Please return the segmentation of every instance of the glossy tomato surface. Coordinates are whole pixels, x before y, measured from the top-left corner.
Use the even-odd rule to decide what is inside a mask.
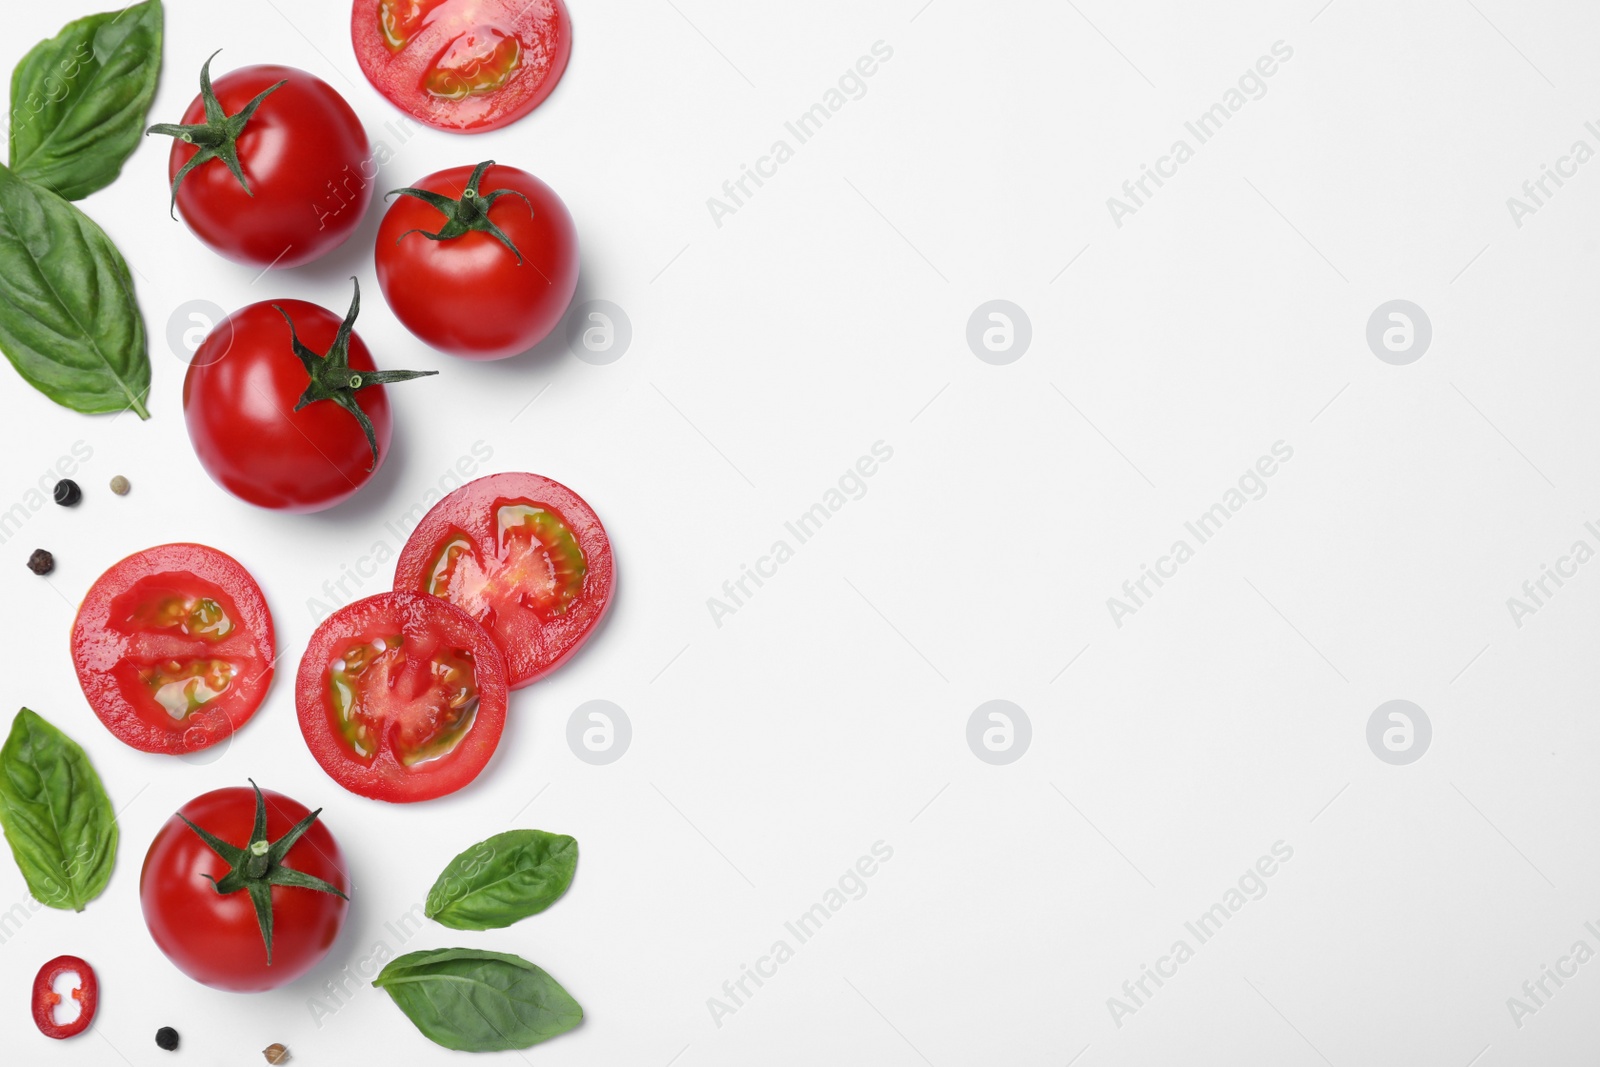
[[[357,492],[375,473],[371,448],[356,417],[331,400],[317,401],[298,411],[294,410],[311,379],[291,346],[291,331],[279,308],[291,319],[302,343],[314,353],[327,353],[338,332],[342,317],[317,305],[296,299],[252,304],[219,323],[195,353],[184,381],[183,402],[188,431],[200,462],[212,479],[235,496],[261,507],[298,512],[318,511],[339,503]],[[380,467],[391,441],[392,417],[384,385],[372,385],[355,394],[375,429]],[[376,369],[370,352],[357,333],[349,341],[350,369],[363,373]]]
[[[226,115],[235,115],[262,91],[287,78],[287,83],[266,98],[237,141],[239,162],[251,189],[248,193],[221,159],[212,159],[186,176],[177,193],[177,209],[196,235],[219,254],[250,266],[287,268],[310,262],[343,243],[359,224],[371,200],[376,173],[368,138],[355,112],[331,86],[305,71],[283,66],[265,65],[241,68],[214,80],[213,88]],[[199,150],[180,139],[173,142],[169,159],[169,183]],[[197,96],[181,119],[184,125],[205,122],[204,102]]]
[[[248,891],[219,894],[208,877],[222,880],[230,866],[175,814],[159,830],[146,855],[140,879],[140,896],[145,922],[158,947],[177,967],[194,980],[219,989],[248,992],[277,988],[302,976],[324,958],[336,940],[348,910],[347,899],[311,888],[272,886],[273,940],[271,964]],[[225,842],[242,848],[250,844],[256,808],[256,792],[248,787],[228,787],[203,794],[181,807],[180,814]],[[350,893],[350,880],[340,847],[320,817],[286,853],[283,863]],[[267,837],[275,842],[311,812],[304,805],[279,793],[264,789]]]
[[[352,38],[356,56],[368,80],[397,107],[429,125],[455,132],[479,132],[499,128],[528,114],[549,96],[567,66],[571,50],[571,21],[563,0],[355,0],[352,15]]]
[[[516,245],[516,253],[488,232],[474,231],[436,242],[422,233],[437,233],[448,220],[439,209],[415,197],[397,196],[386,213],[378,235],[376,253],[377,278],[392,311],[415,336],[436,349],[468,359],[491,360],[517,355],[537,345],[560,323],[576,289],[579,272],[578,234],[568,210],[553,190],[535,176],[513,167],[491,166],[477,189],[480,198],[505,189],[521,195],[503,195],[490,206],[489,219]],[[413,187],[460,200],[475,167],[463,166],[431,174]]]
[[[91,586],[72,627],[71,650],[80,685],[93,711],[116,737],[138,750],[182,755],[208,747],[230,736],[254,715],[270,685],[275,657],[273,623],[260,587],[240,563],[218,550],[198,544],[168,544],[138,552],[111,567]]]
[[[435,505],[413,531],[397,562],[395,588],[414,590],[442,597],[466,610],[489,630],[505,655],[513,689],[524,686],[561,664],[585,642],[608,608],[614,577],[611,545],[599,518],[584,500],[561,483],[530,473],[503,473],[479,479],[460,488]]]
[[[337,610],[315,631],[299,667],[296,695],[299,724],[309,749],[326,772],[343,787],[359,795],[390,802],[423,801],[454,792],[474,780],[491,758],[504,728],[508,690],[503,659],[490,636],[464,612],[437,598],[399,591],[367,598]]]

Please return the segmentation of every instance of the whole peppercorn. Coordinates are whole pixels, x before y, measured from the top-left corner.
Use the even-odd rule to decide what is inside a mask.
[[[82,491],[78,484],[70,479],[63,479],[55,484],[53,496],[55,503],[61,506],[70,507],[77,505],[82,500]]]
[[[289,1051],[282,1043],[274,1043],[263,1050],[263,1055],[269,1064],[277,1065],[286,1063],[289,1059]]]
[[[27,565],[34,574],[42,576],[51,573],[54,568],[54,557],[48,550],[38,549],[31,554]]]
[[[173,1051],[177,1049],[179,1042],[178,1032],[173,1027],[162,1027],[156,1033],[155,1040],[158,1047],[166,1051]]]
[[[127,478],[118,474],[111,480],[110,485],[111,491],[118,496],[125,496],[130,490],[130,484]]]

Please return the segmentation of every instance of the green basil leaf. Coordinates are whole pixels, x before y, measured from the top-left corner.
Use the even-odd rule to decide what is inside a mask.
[[[575,838],[526,828],[498,834],[461,853],[445,868],[427,896],[425,914],[441,924],[459,930],[483,930],[504,927],[545,910],[565,893],[573,879],[579,853]]]
[[[372,983],[385,990],[425,1037],[448,1049],[475,1052],[523,1049],[571,1030],[583,1020],[583,1010],[555,979],[538,967],[514,955],[468,949],[444,949],[409,953],[388,963]]]
[[[145,419],[151,372],[145,331],[126,262],[106,234],[74,205],[0,166],[0,348],[26,381],[58,404],[85,413],[119,412],[130,408]]]
[[[0,826],[33,896],[48,907],[80,911],[106,887],[112,872],[119,835],[115,814],[99,778],[81,747],[37,714],[25,708],[18,712],[7,740],[0,749]]]
[[[10,166],[17,174],[51,189],[68,200],[78,200],[112,183],[141,140],[162,62],[163,10],[160,0],[148,0],[123,10],[89,16],[69,24],[55,38],[38,43],[15,68],[11,82]]]

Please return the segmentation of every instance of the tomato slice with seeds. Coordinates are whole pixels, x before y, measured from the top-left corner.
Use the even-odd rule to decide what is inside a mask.
[[[269,688],[275,658],[273,621],[258,584],[244,567],[226,553],[198,544],[169,544],[141,551],[114,565],[94,583],[79,610],[72,632],[72,654],[80,685],[97,717],[123,742],[145,752],[183,754],[205,749],[229,736],[253,716]]]
[[[505,662],[489,634],[463,611],[440,599],[406,591],[369,597],[338,610],[317,629],[300,664],[296,696],[299,723],[309,749],[327,773],[343,787],[359,795],[392,802],[422,801],[454,792],[475,779],[492,756],[503,730],[507,701]]]
[[[455,132],[479,132],[498,128],[525,116],[549,96],[565,70],[571,51],[571,21],[563,0],[354,0],[351,33],[356,56],[368,80],[397,107],[431,126]]]
[[[613,580],[612,548],[600,520],[585,501],[561,483],[528,473],[501,473],[469,483],[438,502],[413,531],[397,562],[395,588],[429,593],[460,606],[489,630],[505,656],[513,688],[520,688],[552,670],[573,654],[588,638],[608,608]]]
[[[85,1031],[92,1023],[98,1007],[98,983],[96,973],[87,962],[78,957],[63,954],[45,963],[36,974],[32,989],[32,1013],[36,1026],[45,1036],[60,1040],[73,1037]],[[70,974],[78,979],[69,996],[78,1004],[77,1015],[63,1022],[56,1022],[56,1008],[65,1002],[54,988],[59,979]]]

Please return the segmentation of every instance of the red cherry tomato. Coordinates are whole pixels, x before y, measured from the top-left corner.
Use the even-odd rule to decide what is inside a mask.
[[[270,962],[259,918],[248,889],[222,893],[210,878],[224,885],[233,868],[184,819],[231,846],[247,850],[256,838],[257,790],[231,786],[206,793],[185,804],[157,833],[146,856],[139,883],[144,920],[159,949],[183,972],[200,983],[220,989],[247,992],[276,988],[304,975],[323,959],[335,942],[348,910],[347,897],[302,885],[273,884],[269,888],[272,932]],[[314,820],[281,858],[281,864],[348,894],[350,882],[342,853],[332,834],[320,820]],[[276,843],[311,814],[303,804],[270,790],[263,790],[266,841]]]
[[[341,343],[341,320],[335,313],[302,300],[255,303],[229,316],[213,330],[195,353],[184,382],[183,403],[189,434],[200,462],[212,479],[239,498],[262,507],[298,512],[319,511],[349,498],[371,478],[387,453],[393,427],[384,383],[420,376],[417,372],[377,371],[367,345],[353,332]],[[358,416],[333,397],[335,393],[359,407],[371,424],[370,439]],[[352,324],[359,308],[359,292],[345,321]],[[298,407],[314,388],[325,396]]]
[[[93,711],[116,737],[140,751],[179,754],[201,750],[231,735],[253,716],[270,686],[275,656],[273,622],[261,590],[247,570],[230,556],[200,544],[171,544],[140,551],[111,567],[93,584],[75,618],[71,640],[72,656],[81,687]]]
[[[563,0],[354,0],[351,34],[356,56],[369,82],[397,107],[429,125],[454,132],[478,132],[499,128],[528,114],[549,96],[565,70],[571,51],[571,22]]]
[[[525,686],[565,661],[584,643],[607,611],[614,576],[611,545],[599,518],[582,498],[561,484],[530,473],[503,473],[472,481],[436,504],[412,532],[396,565],[395,588],[424,592],[448,599],[485,625],[505,655],[513,689]]]
[[[465,166],[439,172],[422,179],[414,189],[453,201],[459,234],[435,241],[424,234],[439,234],[453,219],[440,205],[404,191],[387,211],[377,236],[376,261],[379,283],[394,314],[415,336],[436,349],[469,359],[488,360],[510,357],[536,346],[559,324],[576,289],[579,271],[577,232],[563,201],[544,182],[520,169],[486,164],[478,168]]]
[[[216,80],[212,89],[224,116],[239,116],[261,93],[268,93],[232,142],[248,191],[222,157],[210,158],[185,175],[176,190],[176,207],[193,232],[216,252],[232,260],[260,268],[287,268],[310,262],[339,246],[356,230],[371,200],[376,171],[367,135],[352,108],[329,84],[304,71],[284,66],[263,65],[240,68]],[[158,126],[155,131],[176,136],[169,157],[169,181],[174,181],[196,155],[206,150],[207,134],[184,139],[176,126]],[[207,123],[205,92],[191,103],[181,122],[185,128]]]
[[[508,700],[504,660],[487,632],[464,612],[437,598],[404,591],[369,597],[334,612],[314,633],[298,670],[296,698],[300,726],[309,749],[326,772],[343,787],[362,796],[393,802],[422,801],[454,792],[474,780],[491,758],[503,730]]]
[[[59,1040],[73,1037],[83,1032],[92,1024],[97,1009],[98,995],[98,983],[96,973],[88,963],[75,956],[63,955],[49,961],[41,967],[35,978],[32,989],[32,1013],[35,1024],[45,1036]],[[57,1024],[55,1020],[55,1007],[63,1002],[61,996],[54,990],[57,980],[68,974],[76,975],[78,982],[69,995],[79,1005],[77,1015],[68,1022]]]

